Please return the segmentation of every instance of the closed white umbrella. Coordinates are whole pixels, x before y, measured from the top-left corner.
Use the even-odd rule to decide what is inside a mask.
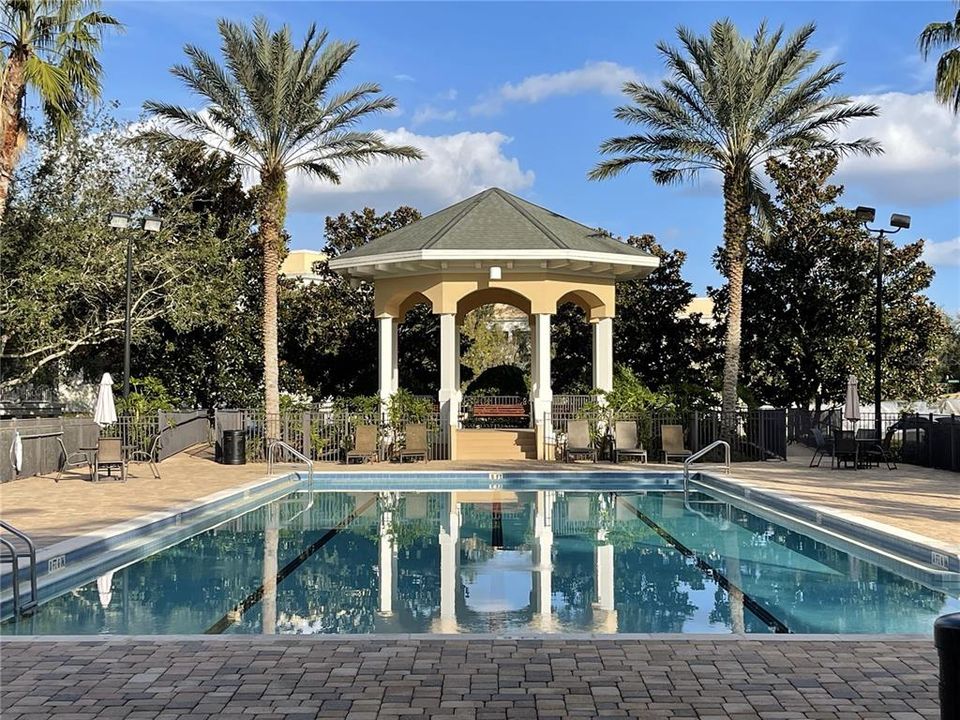
[[[10,450],[10,459],[12,467],[17,474],[22,470],[23,462],[23,450],[22,439],[19,431],[15,431],[13,441]]]
[[[856,423],[861,419],[860,408],[860,404],[857,379],[854,375],[850,375],[848,381],[845,403],[844,414],[844,418],[851,423]]]
[[[94,414],[94,421],[103,428],[118,421],[112,388],[113,380],[109,373],[104,373],[100,383]]]
[[[97,578],[97,585],[100,604],[104,608],[108,607],[112,598],[112,584],[114,573],[116,571],[110,571],[105,574]]]

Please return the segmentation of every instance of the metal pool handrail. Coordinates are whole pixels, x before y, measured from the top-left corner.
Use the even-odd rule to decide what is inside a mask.
[[[294,448],[286,442],[278,440],[274,440],[269,443],[268,448],[268,474],[272,475],[273,471],[274,457],[275,450],[279,447],[303,462],[308,467],[308,478],[311,484],[313,483],[314,465],[313,461],[305,455]]]
[[[36,549],[34,544],[28,535],[6,522],[0,519],[0,527],[24,542],[28,548],[26,556],[30,562],[29,568],[31,599],[24,604],[20,597],[19,562],[20,558],[25,556],[8,540],[0,535],[0,543],[11,552],[11,572],[13,605],[14,617],[18,617],[22,614],[36,607],[38,603],[37,582]]]
[[[725,450],[725,471],[729,474],[731,466],[731,451],[730,444],[723,440],[716,440],[707,446],[701,449],[684,460],[683,467],[684,476],[683,481],[684,498],[685,502],[689,491],[689,485],[690,465],[696,460],[702,457],[718,446],[723,446]]]

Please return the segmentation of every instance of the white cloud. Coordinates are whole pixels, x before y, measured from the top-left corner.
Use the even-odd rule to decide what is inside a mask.
[[[529,76],[517,83],[506,83],[492,93],[480,99],[471,109],[471,113],[487,115],[495,114],[501,111],[506,103],[515,102],[536,103],[557,95],[569,95],[587,92],[599,92],[604,94],[615,95],[621,92],[623,84],[628,81],[640,81],[640,76],[634,69],[609,61],[587,61],[582,68],[555,73]]]
[[[393,76],[395,80],[403,82],[414,82],[415,78],[407,74],[397,74]]]
[[[505,146],[512,140],[500,132],[465,132],[447,135],[421,135],[402,128],[395,131],[381,131],[381,135],[390,144],[410,144],[420,148],[426,157],[420,162],[401,162],[390,160],[378,160],[364,166],[344,168],[341,185],[332,185],[298,174],[290,177],[290,210],[294,212],[324,214],[337,213],[366,206],[387,209],[403,204],[411,205],[426,213],[434,211],[492,186],[512,191],[523,191],[534,183],[534,171],[522,169],[518,160],[505,154]]]
[[[432,121],[452,121],[458,117],[457,111],[452,109],[447,110],[443,110],[432,105],[426,105],[418,108],[415,112],[412,118],[411,123],[415,126]]]
[[[960,125],[947,107],[936,102],[932,92],[914,94],[892,92],[883,94],[858,96],[854,100],[876,103],[882,112],[878,118],[865,118],[856,121],[842,131],[841,138],[848,140],[857,137],[870,136],[880,140],[885,152],[882,156],[868,157],[858,156],[844,159],[838,174],[840,180],[861,186],[874,194],[874,198],[858,199],[858,203],[871,205],[892,203],[898,207],[933,204],[960,198]]]
[[[927,241],[924,246],[923,259],[931,265],[940,267],[949,266],[960,267],[960,237],[953,238],[955,239],[939,242]]]

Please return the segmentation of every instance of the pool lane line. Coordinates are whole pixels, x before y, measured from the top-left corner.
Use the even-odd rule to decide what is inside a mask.
[[[776,633],[786,634],[791,632],[788,627],[751,597],[741,588],[704,560],[695,552],[676,539],[671,533],[654,521],[637,507],[620,497],[618,501],[625,507],[635,513],[637,517],[651,528],[667,543],[686,557],[691,559],[702,572],[714,578],[729,595],[732,589],[738,592],[742,595],[744,605],[756,616],[769,627],[774,627]]]
[[[277,572],[275,583],[275,587],[279,588],[280,583],[313,555],[322,548],[340,532],[348,526],[372,504],[378,499],[374,497],[368,500],[345,517],[334,527],[329,530],[320,538],[308,546],[292,560]],[[258,588],[236,605],[205,631],[204,634],[221,634],[240,619],[246,611],[262,599],[265,592],[265,584],[261,584]]]

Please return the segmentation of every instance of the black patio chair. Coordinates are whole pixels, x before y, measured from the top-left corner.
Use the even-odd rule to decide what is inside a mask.
[[[888,470],[896,470],[897,466],[896,462],[897,458],[895,450],[891,448],[891,441],[894,433],[887,433],[881,442],[874,445],[866,449],[865,454],[868,462],[876,462],[878,469],[883,462],[887,465]]]
[[[813,455],[810,462],[809,467],[820,467],[821,462],[824,457],[830,457],[832,466],[834,457],[833,438],[824,436],[823,431],[819,428],[812,428],[811,433],[815,443],[815,447]]]
[[[835,465],[831,465],[839,469],[842,463],[844,467],[848,467],[851,462],[854,468],[857,469],[858,457],[858,448],[855,434],[851,431],[844,431],[839,428],[833,428],[833,453]]]

